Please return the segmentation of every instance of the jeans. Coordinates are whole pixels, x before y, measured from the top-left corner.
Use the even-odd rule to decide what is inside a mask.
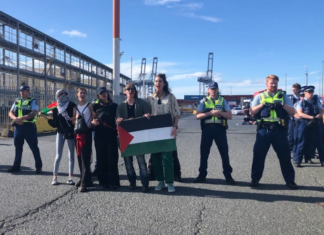
[[[137,156],[136,156],[139,167],[140,173],[141,182],[144,187],[148,187],[149,183],[149,179],[147,167],[144,155],[139,155]],[[128,178],[130,183],[130,185],[136,185],[136,175],[133,164],[133,156],[127,156],[129,157],[124,157],[124,160]]]
[[[41,168],[42,168],[42,162],[38,146],[37,131],[36,126],[37,125],[28,123],[29,124],[17,125],[15,126],[14,135],[15,154],[15,158],[13,166],[13,168],[20,168],[21,164],[24,141],[25,140],[26,140],[33,154],[35,161],[35,165],[36,169]]]
[[[59,165],[61,160],[65,139],[63,138],[64,134],[58,133],[57,132],[56,141],[56,157],[54,163],[54,167],[53,174],[56,175],[58,174]],[[75,139],[67,139],[68,146],[69,150],[69,174],[73,175],[74,163],[74,159],[75,143]]]

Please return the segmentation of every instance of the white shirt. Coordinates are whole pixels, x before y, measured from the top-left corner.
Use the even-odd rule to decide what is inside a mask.
[[[87,109],[86,106],[90,104],[88,102],[82,106],[81,105],[77,105],[77,110],[76,110],[78,114],[80,114],[84,116],[84,119],[87,125],[87,126],[91,126],[91,112],[88,106]]]

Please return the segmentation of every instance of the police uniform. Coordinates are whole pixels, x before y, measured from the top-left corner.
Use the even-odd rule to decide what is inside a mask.
[[[295,136],[294,132],[296,121],[294,117],[292,117],[294,116],[290,117],[288,125],[288,139],[290,150],[291,151],[293,151],[294,145],[294,136]],[[295,106],[295,105],[300,99],[298,95],[293,94],[290,98],[292,102],[293,105]]]
[[[303,123],[304,129],[303,135],[304,139],[304,146],[300,145],[298,151],[299,154],[296,157],[295,162],[300,164],[304,153],[305,156],[305,162],[311,161],[311,159],[314,155],[315,148],[317,148],[321,164],[323,167],[324,159],[324,147],[323,138],[322,118],[315,118],[320,112],[322,106],[317,95],[313,95],[311,99],[304,98],[303,100],[298,102],[297,109],[301,109],[302,113],[306,114],[313,117],[313,119],[299,118],[302,120],[299,122]],[[310,91],[314,91],[315,87],[313,86],[308,86],[304,88],[304,92]]]
[[[304,133],[306,125],[306,121],[300,118],[293,117],[294,119],[294,128],[293,135],[294,133],[293,140],[294,143],[293,148],[293,158],[296,167],[301,167],[301,162],[303,158],[304,148],[305,140]],[[299,92],[300,97],[303,97],[304,93],[304,87],[303,86]],[[297,112],[297,106],[299,102],[299,101],[294,104],[295,111],[296,110]]]
[[[258,185],[263,173],[266,156],[271,144],[278,156],[282,173],[288,187],[295,189],[298,188],[294,181],[295,179],[295,172],[291,162],[290,151],[287,136],[287,131],[285,127],[286,123],[288,120],[288,113],[283,109],[283,105],[292,106],[292,102],[291,101],[284,92],[278,91],[272,95],[266,91],[256,95],[252,103],[252,107],[259,105],[260,103],[264,104],[260,111],[256,115],[258,123],[258,127],[255,144],[253,150],[253,159],[251,177],[252,179],[251,184],[252,188]]]
[[[223,118],[219,118],[210,116],[201,120],[201,127],[202,131],[200,149],[200,161],[199,174],[195,181],[193,181],[197,183],[206,181],[207,172],[208,164],[208,159],[210,151],[213,141],[215,141],[222,159],[223,173],[225,177],[227,182],[231,184],[236,184],[231,175],[232,169],[230,163],[228,151],[228,145],[226,132],[227,126],[227,120]],[[197,110],[199,112],[208,112],[212,110],[220,110],[226,112],[230,110],[230,108],[227,102],[223,97],[219,95],[214,101],[208,96],[201,101]],[[218,88],[217,82],[212,82],[207,85],[209,89]]]
[[[14,130],[14,144],[16,149],[15,154],[15,158],[13,166],[7,172],[13,172],[20,171],[21,162],[24,142],[26,140],[33,154],[35,161],[36,173],[40,173],[42,166],[42,162],[38,145],[36,123],[37,114],[33,119],[23,120],[23,124],[21,125],[16,124]],[[24,100],[22,98],[18,98],[13,105],[11,109],[16,117],[21,117],[27,115],[32,112],[33,109],[38,111],[38,107],[35,99],[31,98]],[[29,86],[21,86],[19,91],[30,90]]]

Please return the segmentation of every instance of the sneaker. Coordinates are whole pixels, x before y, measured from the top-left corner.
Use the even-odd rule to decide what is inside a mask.
[[[75,183],[72,178],[69,178],[67,182],[66,183],[70,185],[75,185]]]
[[[57,178],[56,177],[54,178],[53,179],[51,183],[53,185],[58,185]]]
[[[161,181],[160,180],[158,184],[155,188],[155,190],[158,191],[163,190],[161,189],[165,188],[165,183]]]
[[[175,192],[175,188],[174,188],[173,184],[168,184],[168,192],[172,192],[170,193]]]
[[[16,172],[20,172],[20,168],[12,167],[6,171],[10,173]]]

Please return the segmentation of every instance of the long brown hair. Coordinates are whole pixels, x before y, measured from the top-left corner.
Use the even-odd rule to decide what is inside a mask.
[[[128,88],[132,88],[136,91],[135,92],[134,98],[137,99],[138,99],[138,93],[135,85],[131,82],[129,83],[127,83],[124,89],[125,90],[127,90]]]

